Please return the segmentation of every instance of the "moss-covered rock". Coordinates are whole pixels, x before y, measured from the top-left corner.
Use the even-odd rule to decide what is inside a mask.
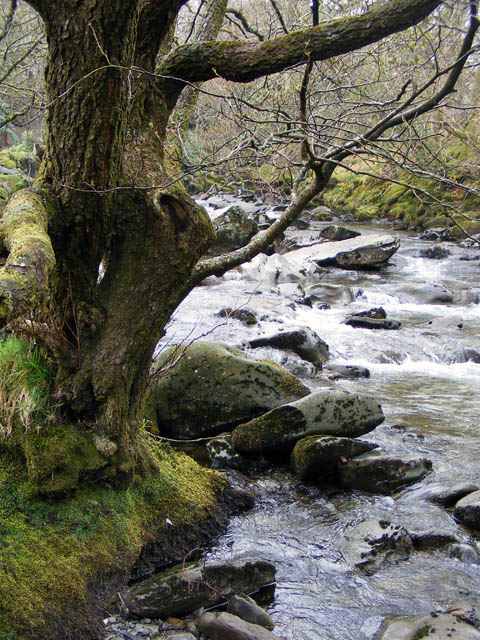
[[[232,444],[238,452],[248,454],[273,454],[291,451],[297,441],[307,436],[317,434],[354,437],[368,433],[385,419],[380,405],[371,397],[333,391],[321,391],[310,395],[298,401],[286,404],[235,428],[232,437]]]
[[[349,438],[330,436],[309,436],[297,442],[292,452],[291,459],[291,467],[295,474],[303,480],[313,480],[317,481],[335,477],[338,465],[342,459],[350,458],[374,449],[377,445],[360,440]]]
[[[30,480],[23,464],[5,452],[0,456],[0,638],[11,640],[80,640],[95,639],[101,636],[100,617],[104,617],[100,598],[116,591],[125,580],[146,545],[158,542],[163,551],[165,562],[179,561],[190,549],[207,542],[203,533],[206,526],[210,535],[218,532],[222,522],[216,502],[226,488],[224,477],[216,473],[199,467],[191,458],[173,451],[170,447],[154,445],[147,441],[146,446],[151,447],[156,467],[149,480],[121,492],[105,485],[84,484],[78,491],[55,502],[32,495]]]
[[[196,342],[184,350],[180,348],[165,351],[155,363],[155,369],[159,371],[178,357],[178,362],[164,374],[160,374],[153,384],[146,413],[160,433],[184,439],[218,434],[228,426],[247,420],[272,408],[307,395],[309,391],[298,378],[278,366],[249,357],[239,350],[222,343],[208,342]]]
[[[165,617],[189,614],[200,607],[210,607],[224,602],[234,594],[243,593],[250,594],[275,581],[275,567],[270,563],[264,561],[248,562],[237,561],[226,564],[218,563],[198,563],[182,564],[150,577],[146,580],[136,584],[121,593],[121,597],[130,614],[135,617]]]

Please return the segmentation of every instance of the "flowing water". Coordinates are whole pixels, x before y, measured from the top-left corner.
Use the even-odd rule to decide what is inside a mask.
[[[290,326],[309,326],[330,345],[331,362],[362,365],[369,368],[372,377],[331,383],[337,388],[374,395],[382,405],[387,420],[366,438],[379,444],[384,451],[427,455],[433,462],[433,472],[422,481],[390,498],[356,491],[324,490],[303,486],[286,472],[273,472],[255,479],[259,499],[253,511],[235,519],[210,556],[224,560],[234,557],[271,560],[277,567],[277,589],[270,611],[277,623],[276,633],[290,640],[361,640],[373,637],[385,616],[430,612],[460,598],[480,605],[480,565],[452,558],[444,551],[415,552],[409,560],[380,570],[370,578],[351,566],[344,557],[345,536],[352,525],[366,519],[385,518],[414,531],[432,529],[454,533],[476,547],[477,541],[471,532],[459,525],[448,511],[425,500],[430,485],[449,485],[465,481],[480,483],[480,364],[456,361],[458,352],[465,348],[480,350],[480,305],[469,301],[467,290],[478,288],[479,251],[448,244],[452,255],[439,261],[419,257],[419,252],[430,244],[412,235],[396,233],[402,246],[386,268],[378,272],[345,271],[333,268],[322,276],[322,282],[336,285],[337,298],[327,310],[296,303],[284,295],[287,289],[260,281],[218,280],[209,286],[198,287],[180,307],[165,337],[164,344],[197,338],[223,341],[240,346],[255,334]],[[349,327],[341,322],[350,312],[382,306],[390,318],[403,322],[400,331],[376,331]],[[250,308],[264,318],[258,327],[246,327],[236,320],[224,321],[216,315],[223,307]],[[419,290],[425,283],[445,286],[456,293],[459,303],[427,304]],[[254,355],[282,361],[284,354],[273,349],[249,350]],[[325,383],[325,377],[304,380],[313,391]]]

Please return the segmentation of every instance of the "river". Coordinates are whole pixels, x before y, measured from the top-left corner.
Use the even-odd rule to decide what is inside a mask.
[[[414,234],[395,232],[402,246],[382,271],[348,271],[331,268],[322,277],[322,282],[336,286],[337,297],[327,309],[296,303],[284,295],[287,288],[266,283],[232,279],[197,288],[181,305],[167,331],[163,345],[201,337],[241,346],[255,334],[289,326],[308,326],[330,345],[330,362],[361,365],[371,370],[370,378],[336,380],[335,388],[374,395],[381,403],[387,420],[366,438],[388,452],[424,454],[433,461],[433,471],[420,482],[390,497],[356,491],[324,490],[299,484],[288,472],[272,472],[253,479],[260,498],[252,511],[234,520],[209,557],[226,560],[236,557],[270,560],[278,567],[275,600],[269,610],[277,625],[275,632],[289,640],[365,640],[373,637],[385,616],[431,612],[460,598],[480,605],[480,565],[450,557],[443,551],[416,552],[407,561],[382,569],[369,578],[347,563],[343,551],[349,528],[365,519],[384,518],[414,531],[432,529],[455,533],[476,548],[478,540],[455,521],[451,513],[425,499],[431,486],[468,481],[480,483],[479,451],[480,447],[480,364],[455,361],[463,348],[480,349],[480,305],[469,301],[469,289],[478,292],[479,250],[448,244],[451,255],[439,261],[420,257],[421,249],[431,245]],[[403,323],[399,331],[377,331],[349,327],[341,322],[351,312],[382,306],[390,317]],[[237,320],[224,321],[216,315],[223,307],[250,308],[264,318],[257,327],[247,327]],[[436,304],[425,301],[425,284],[442,285],[455,293],[457,302]],[[246,351],[281,362],[284,353],[266,348]],[[304,382],[313,390],[325,384],[325,377],[307,377]],[[321,224],[314,223],[306,234],[317,234]],[[379,228],[357,227],[365,235]]]

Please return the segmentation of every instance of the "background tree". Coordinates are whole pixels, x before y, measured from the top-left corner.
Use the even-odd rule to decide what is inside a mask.
[[[0,321],[34,337],[56,371],[52,391],[64,439],[92,440],[98,455],[93,458],[89,448],[77,447],[75,474],[128,484],[135,469],[145,469],[146,460],[137,437],[142,418],[152,353],[172,312],[195,285],[208,274],[218,274],[254,256],[299,215],[306,204],[326,186],[336,166],[353,153],[361,153],[368,144],[379,143],[386,132],[410,123],[442,102],[453,89],[468,59],[477,27],[475,2],[469,3],[469,25],[458,54],[452,54],[448,69],[436,72],[430,84],[400,94],[394,104],[383,103],[383,116],[350,140],[325,148],[311,137],[306,95],[310,78],[304,75],[300,114],[294,133],[302,148],[289,208],[268,230],[259,233],[246,247],[226,256],[199,261],[214,237],[211,222],[180,186],[176,169],[178,159],[168,127],[186,86],[220,78],[236,83],[248,83],[297,66],[325,61],[374,43],[422,21],[442,4],[437,0],[394,0],[332,20],[285,34],[285,27],[277,13],[271,27],[274,37],[244,41],[200,41],[178,45],[172,32],[184,0],[28,0],[44,21],[48,46],[48,60],[46,72],[47,114],[47,148],[42,169],[33,189],[14,194],[3,214],[2,225],[6,261],[0,275]],[[37,475],[39,491],[68,489],[69,458],[66,455],[61,482]],[[213,9],[223,5],[220,0],[209,5]],[[182,134],[177,123],[173,131]]]

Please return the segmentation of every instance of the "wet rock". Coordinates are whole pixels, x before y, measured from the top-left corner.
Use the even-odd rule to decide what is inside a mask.
[[[450,552],[450,557],[456,558],[465,564],[479,564],[480,559],[477,550],[472,546],[468,544],[464,543],[458,543],[452,545]]]
[[[423,249],[419,252],[421,257],[432,259],[443,259],[451,255],[450,250],[445,247],[441,245],[437,245]]]
[[[291,467],[295,474],[303,480],[322,480],[336,475],[338,465],[340,461],[373,450],[377,445],[364,441],[354,439],[331,436],[309,436],[298,441],[293,449],[291,457]]]
[[[381,454],[367,454],[353,458],[340,466],[339,471],[340,484],[345,488],[362,490],[373,493],[389,494],[401,487],[417,482],[425,476],[432,468],[432,462],[424,457],[409,455],[402,456]]]
[[[302,358],[307,361],[313,363],[316,367],[320,367],[328,361],[329,353],[329,347],[314,331],[306,327],[303,328],[284,330],[269,336],[261,336],[249,341],[250,347],[254,348],[268,346],[280,349],[287,349],[293,351]]]
[[[354,315],[357,317],[377,319],[386,319],[387,315],[383,307],[377,307],[366,310],[357,312]]]
[[[178,359],[177,363],[159,376],[153,383],[147,406],[146,416],[162,434],[185,439],[218,434],[230,425],[250,419],[275,407],[307,395],[309,391],[300,380],[278,366],[249,357],[239,350],[222,343],[198,341],[185,348],[170,349],[162,353],[155,363],[155,370],[159,371]]]
[[[254,312],[250,310],[246,309],[238,309],[226,308],[221,310],[218,314],[219,317],[231,318],[240,320],[243,324],[247,326],[259,324],[257,318]]]
[[[199,619],[199,626],[201,633],[211,640],[281,640],[280,637],[274,634],[270,631],[258,625],[252,624],[240,618],[229,613],[217,613],[207,612]]]
[[[294,375],[303,378],[315,378],[317,371],[316,367],[311,363],[301,359],[295,355],[291,354],[284,354],[282,357],[280,362],[281,366]]]
[[[369,575],[390,564],[405,560],[409,557],[414,550],[413,544],[409,533],[405,528],[385,520],[370,520],[359,523],[347,531],[345,535],[346,543],[344,551],[345,557],[354,565]]]
[[[397,330],[401,328],[401,322],[394,320],[380,319],[357,315],[350,315],[344,322],[344,324],[357,328],[377,329],[388,330]]]
[[[480,364],[480,351],[472,348],[465,348],[455,352],[452,357],[452,361],[459,363],[471,362],[475,363]]]
[[[461,522],[466,525],[480,530],[480,489],[463,498],[458,502],[456,503],[454,513],[455,517]]]
[[[255,625],[259,625],[268,629],[273,629],[275,625],[270,615],[251,598],[242,594],[233,596],[230,600],[227,608],[227,612]]]
[[[480,640],[480,633],[472,626],[452,615],[434,612],[429,614],[395,618],[390,620],[385,623],[379,633],[375,636],[375,640],[418,640],[422,638],[428,638],[428,640],[446,640],[450,638],[457,640]]]
[[[438,504],[447,508],[452,507],[460,500],[466,496],[478,490],[478,486],[471,483],[460,483],[450,487],[436,486],[429,488],[428,500],[434,503]]]
[[[426,530],[428,531],[413,532],[409,532],[415,549],[421,551],[426,551],[440,549],[452,544],[457,544],[462,541],[458,537],[451,533],[434,530]]]
[[[245,470],[246,466],[246,462],[233,448],[228,440],[224,438],[217,438],[207,442],[207,451],[209,455],[211,466],[214,469],[226,469]]]
[[[348,228],[332,224],[325,227],[320,231],[320,236],[330,241],[340,241],[349,239],[357,237],[361,235],[360,232],[349,229]]]
[[[371,397],[336,391],[321,391],[310,395],[301,400],[284,405],[235,428],[232,435],[232,443],[235,449],[241,453],[252,454],[264,453],[271,454],[290,451],[298,440],[309,435],[332,435],[346,437],[355,437],[368,433],[385,419],[380,405]]]
[[[208,251],[208,255],[215,256],[241,247],[247,244],[252,237],[257,233],[258,229],[257,223],[240,207],[236,206],[232,206],[228,210],[213,221],[217,235],[215,243]]]
[[[131,617],[163,617],[187,615],[199,607],[210,607],[225,601],[238,593],[252,593],[275,581],[275,569],[272,564],[262,561],[255,562],[233,562],[228,564],[210,563],[212,564],[195,563],[177,566],[162,573],[156,574],[148,579],[134,585],[121,593],[122,604],[126,607]]]
[[[328,374],[334,374],[328,376],[333,379],[344,378],[370,378],[370,371],[366,367],[355,365],[328,364],[324,369]]]

